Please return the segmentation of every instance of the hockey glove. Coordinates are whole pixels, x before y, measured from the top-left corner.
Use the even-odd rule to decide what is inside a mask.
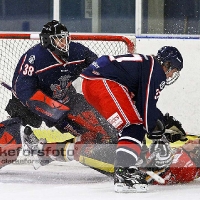
[[[150,139],[154,140],[154,139],[158,140],[156,139],[161,139],[165,131],[165,128],[163,124],[160,120],[157,120],[156,126],[154,130],[152,132],[148,133],[147,132],[147,137]]]
[[[173,143],[179,140],[184,141],[188,140],[187,139],[185,136],[184,137],[181,131],[178,131],[170,129],[166,129],[164,135],[165,135],[167,140],[172,143]]]
[[[182,128],[182,124],[172,116],[169,115],[169,113],[166,113],[164,117],[164,120],[165,128],[170,130],[166,130],[164,134],[168,140],[168,141],[173,143],[174,142],[178,141],[179,140],[183,141],[187,141],[186,134],[185,130]]]
[[[169,144],[170,143],[166,143],[161,140],[154,140],[152,144],[150,145],[149,150],[151,156],[149,156],[154,158],[154,166],[151,167],[164,168],[165,168],[169,167],[172,162],[173,156],[171,148]]]

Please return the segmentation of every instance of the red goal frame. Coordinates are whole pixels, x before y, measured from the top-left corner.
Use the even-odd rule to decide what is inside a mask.
[[[128,53],[133,53],[135,48],[135,46],[134,44],[128,37],[120,35],[113,35],[89,34],[72,34],[74,33],[70,34],[72,40],[87,40],[104,41],[120,41],[125,43],[127,47],[128,51]],[[33,39],[39,40],[39,34],[25,33],[0,33],[0,39]]]

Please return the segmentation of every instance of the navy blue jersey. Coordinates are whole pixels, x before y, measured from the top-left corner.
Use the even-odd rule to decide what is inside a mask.
[[[81,75],[83,78],[92,79],[104,78],[112,80],[117,82],[127,87],[127,89],[135,95],[133,99],[138,110],[140,114],[144,121],[144,125],[147,131],[151,132],[154,128],[156,124],[157,119],[162,117],[162,113],[160,111],[156,106],[157,101],[163,88],[165,87],[166,77],[165,73],[161,66],[153,56],[138,54],[125,54],[127,55],[113,56],[103,56],[98,59],[92,63],[89,67],[84,70]]]
[[[79,76],[83,69],[87,67],[92,62],[97,59],[97,55],[95,54],[86,47],[79,43],[71,42],[70,44],[68,61],[67,62],[63,60],[48,50],[42,47],[40,43],[31,48],[25,53],[23,54],[18,63],[14,74],[12,82],[12,86],[17,96],[22,103],[26,105],[26,102],[38,89],[43,91],[47,95],[55,100],[57,100],[63,104],[68,88],[73,81]]]

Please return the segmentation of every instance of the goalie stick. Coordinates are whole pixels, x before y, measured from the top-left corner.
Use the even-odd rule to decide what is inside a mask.
[[[0,84],[4,87],[12,92],[14,96],[15,95],[16,96],[15,92],[10,85],[9,85],[3,81],[0,80]]]
[[[9,90],[12,90],[12,88],[6,83],[2,81],[0,81],[1,85]]]
[[[161,184],[164,184],[165,182],[165,180],[160,176],[152,171],[147,170],[140,168],[141,171],[144,172],[157,182]]]
[[[165,182],[165,180],[160,176],[154,172],[146,169],[147,166],[153,162],[156,156],[156,154],[154,151],[149,157],[150,159],[148,161],[145,165],[146,166],[139,167],[139,170],[147,174],[148,175],[157,182],[161,184],[164,184]]]

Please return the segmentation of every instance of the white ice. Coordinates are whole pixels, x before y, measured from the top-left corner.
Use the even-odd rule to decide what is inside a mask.
[[[5,167],[0,170],[0,199],[7,200],[79,200],[146,200],[172,200],[195,200],[200,199],[200,178],[188,184],[180,185],[162,186],[150,185],[148,193],[115,193],[113,187],[113,180],[110,178],[94,170],[80,164],[74,161],[68,163],[54,162],[37,170],[34,170],[31,164],[12,164]]]

